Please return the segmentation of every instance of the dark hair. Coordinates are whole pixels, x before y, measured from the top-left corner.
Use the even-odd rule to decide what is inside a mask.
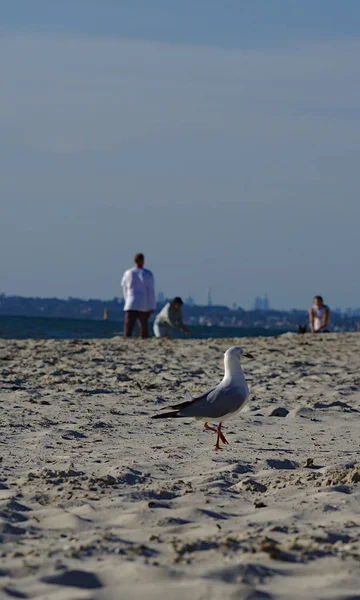
[[[144,255],[142,253],[138,253],[134,256],[134,260],[135,264],[137,264],[141,262],[144,262]]]
[[[174,299],[173,297],[172,303],[174,303],[178,304],[182,306],[183,305],[183,301],[182,301],[181,297],[175,297]]]
[[[313,298],[317,300],[319,300],[322,304],[323,302],[323,297],[319,295],[317,295]]]

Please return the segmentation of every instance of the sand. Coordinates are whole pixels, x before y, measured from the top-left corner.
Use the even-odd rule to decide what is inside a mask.
[[[321,336],[287,334],[279,337],[235,340],[171,341],[123,339],[84,341],[0,341],[0,597],[62,600],[99,599],[248,599],[360,599],[360,457],[359,446],[360,403],[359,334],[332,334]],[[184,398],[186,389],[195,394],[219,382],[223,373],[223,352],[236,342],[255,355],[255,361],[242,361],[251,394],[247,408],[225,424],[224,432],[230,444],[220,452],[214,452],[215,434],[204,430],[199,422],[189,420],[153,421],[149,417],[161,408]]]

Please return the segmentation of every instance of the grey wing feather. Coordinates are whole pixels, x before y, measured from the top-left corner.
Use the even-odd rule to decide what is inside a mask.
[[[221,385],[211,391],[205,396],[199,397],[197,402],[191,404],[180,411],[180,415],[188,417],[204,417],[216,419],[236,411],[240,409],[247,399],[247,395],[242,388],[228,386],[226,387]]]
[[[177,410],[180,410],[185,408],[191,405],[201,399],[209,395],[215,388],[214,387],[200,395],[193,398],[189,392],[185,392],[185,396],[189,399],[181,403],[175,405],[171,405],[170,408]]]
[[[212,392],[215,390],[216,390],[216,386],[215,386],[211,388],[199,395],[194,397],[193,400],[197,401],[202,399],[206,397]],[[187,394],[189,394],[188,391]]]

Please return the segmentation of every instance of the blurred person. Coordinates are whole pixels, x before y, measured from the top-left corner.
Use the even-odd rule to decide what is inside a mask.
[[[151,314],[155,312],[156,304],[153,273],[149,270],[144,268],[145,259],[143,253],[137,253],[134,258],[135,266],[124,273],[121,284],[125,303],[124,308],[125,313],[124,332],[124,337],[131,337],[136,321],[139,321],[140,336],[144,339],[149,337],[148,320]]]
[[[310,326],[312,333],[325,333],[329,332],[329,327],[330,311],[328,307],[324,303],[322,297],[318,295],[314,297],[313,304],[309,311],[309,316]]]
[[[183,302],[180,297],[175,297],[173,300],[167,303],[156,317],[153,328],[155,337],[171,337],[171,329],[174,328],[182,331],[187,334],[189,333],[189,329],[184,325],[182,317],[182,310]]]

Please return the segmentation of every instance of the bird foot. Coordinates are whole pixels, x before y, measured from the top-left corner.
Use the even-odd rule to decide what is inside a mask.
[[[216,443],[214,447],[215,450],[220,450],[222,449],[219,444],[220,440],[224,445],[228,445],[229,443],[226,439],[221,430],[221,422],[217,428],[213,427],[210,427],[206,421],[204,424],[204,428],[208,430],[213,431],[217,434],[217,438]]]

